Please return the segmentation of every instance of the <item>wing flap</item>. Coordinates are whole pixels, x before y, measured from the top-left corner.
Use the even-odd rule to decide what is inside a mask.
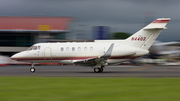
[[[72,62],[76,65],[79,65],[92,66],[96,65],[98,63],[103,62],[108,59],[111,55],[114,45],[114,44],[113,42],[107,51],[103,56],[95,57],[96,58],[91,58],[83,60],[80,60],[74,61]]]

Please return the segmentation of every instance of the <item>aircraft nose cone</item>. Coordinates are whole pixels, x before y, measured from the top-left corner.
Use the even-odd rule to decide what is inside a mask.
[[[25,55],[24,53],[26,52],[20,52],[18,53],[17,53],[10,57],[12,60],[21,61]]]
[[[21,53],[16,53],[18,54],[15,54],[9,58],[13,59],[11,60],[16,60],[20,59],[21,55]]]
[[[16,60],[17,56],[16,58],[16,54],[10,57],[12,60]]]

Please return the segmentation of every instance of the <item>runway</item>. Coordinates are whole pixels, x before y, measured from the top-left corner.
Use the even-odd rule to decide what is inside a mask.
[[[31,65],[10,65],[8,66],[1,66],[0,69],[0,75],[1,77],[5,76],[26,77],[180,77],[180,66],[149,66],[151,65],[145,66],[125,66],[121,65],[117,66],[106,66],[103,73],[94,73],[93,69],[89,67],[71,66],[48,66],[44,65],[39,66],[35,66],[36,70],[36,72],[35,73],[31,73],[30,70]]]

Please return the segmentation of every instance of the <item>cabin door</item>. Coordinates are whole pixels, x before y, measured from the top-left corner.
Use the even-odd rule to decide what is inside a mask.
[[[51,48],[48,47],[44,49],[44,60],[47,61],[52,61],[52,52]]]

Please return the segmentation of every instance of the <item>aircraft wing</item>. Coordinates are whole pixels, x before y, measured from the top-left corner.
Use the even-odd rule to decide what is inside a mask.
[[[83,60],[79,60],[72,62],[76,65],[90,66],[95,66],[96,64],[100,64],[99,63],[104,65],[106,62],[106,61],[111,55],[114,45],[114,44],[113,42],[107,51],[103,56],[95,57],[96,58],[91,58]]]

